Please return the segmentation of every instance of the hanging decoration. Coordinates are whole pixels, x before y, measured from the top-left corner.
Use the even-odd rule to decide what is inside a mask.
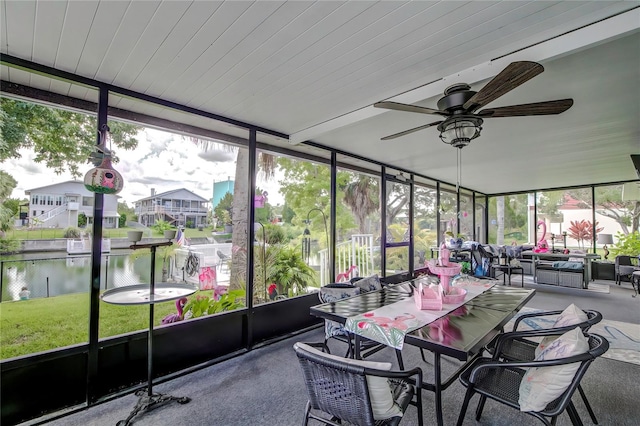
[[[103,194],[116,194],[120,192],[124,185],[122,176],[118,171],[113,168],[111,161],[112,155],[110,150],[106,148],[106,143],[110,129],[105,123],[100,130],[100,141],[96,149],[100,152],[104,154],[102,161],[97,167],[93,168],[87,172],[84,178],[84,184],[86,189],[92,192]]]

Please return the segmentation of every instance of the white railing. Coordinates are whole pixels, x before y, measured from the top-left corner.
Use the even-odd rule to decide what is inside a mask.
[[[136,208],[135,211],[137,214],[152,213],[166,214],[185,213],[196,213],[205,214],[208,212],[207,208],[197,207],[169,207],[156,205],[154,206],[145,206]]]
[[[82,254],[91,253],[92,247],[92,243],[90,238],[84,238],[80,239],[67,239],[67,254]],[[103,239],[101,245],[101,249],[103,253],[110,252],[111,246],[110,239]]]
[[[42,224],[43,224],[47,221],[58,215],[67,211],[67,205],[66,203],[64,204],[46,212],[40,215],[34,217],[31,219]],[[33,222],[32,225],[34,225]]]
[[[373,245],[373,234],[356,234],[351,237],[350,240],[337,244],[335,253],[336,261],[336,275],[348,273],[349,279],[358,276],[368,276],[374,274]],[[319,250],[320,260],[320,278],[321,286],[335,281],[338,277],[329,277],[328,271],[329,263],[328,249]]]

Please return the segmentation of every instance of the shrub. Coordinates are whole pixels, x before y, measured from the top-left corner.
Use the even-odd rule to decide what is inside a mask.
[[[85,213],[79,213],[78,216],[78,226],[84,228],[82,227],[86,227],[87,223],[87,217]]]
[[[5,254],[16,252],[20,249],[20,242],[17,240],[12,238],[8,238],[4,237],[6,238],[0,238],[0,253]]]
[[[161,234],[166,230],[171,230],[172,226],[167,222],[163,220],[158,220],[152,225],[152,229],[158,233]]]
[[[192,298],[187,303],[184,308],[184,312],[191,312],[191,317],[194,318],[206,315],[227,311],[235,310],[244,307],[245,290],[232,290],[227,293],[220,295],[218,300],[202,293]]]
[[[81,236],[81,231],[77,228],[73,227],[69,227],[64,230],[63,234],[63,238],[80,238]]]
[[[265,225],[266,237],[266,244],[278,244],[287,242],[286,237],[284,230],[280,226],[272,225]]]
[[[611,248],[611,252],[614,256],[621,255],[638,256],[640,253],[640,231],[636,231],[625,235],[620,232],[616,234],[617,243]]]

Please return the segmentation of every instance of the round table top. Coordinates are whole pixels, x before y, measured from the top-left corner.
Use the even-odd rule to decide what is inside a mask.
[[[100,296],[103,301],[110,304],[127,305],[153,304],[178,299],[192,294],[196,292],[198,288],[194,285],[183,283],[156,283],[154,286],[154,291],[151,295],[149,284],[142,284],[120,287],[107,290]]]

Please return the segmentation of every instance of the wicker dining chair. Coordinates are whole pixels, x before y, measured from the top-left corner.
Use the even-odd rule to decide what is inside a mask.
[[[577,411],[571,400],[572,396],[591,363],[609,349],[609,343],[605,338],[594,334],[585,334],[588,340],[589,350],[585,353],[564,358],[540,361],[504,361],[486,358],[477,358],[464,370],[460,376],[459,380],[467,389],[458,420],[457,426],[462,426],[470,400],[475,393],[481,394],[476,411],[476,420],[480,420],[486,399],[489,398],[498,402],[519,410],[520,384],[528,369],[539,367],[551,367],[579,363],[579,366],[569,385],[563,393],[539,411],[526,411],[524,412],[539,419],[547,426],[555,425],[558,416],[566,410],[573,424],[578,425],[582,424]]]
[[[295,343],[294,349],[300,362],[309,398],[305,410],[303,425],[307,425],[310,419],[318,420],[327,425],[339,426],[344,422],[359,426],[397,426],[409,405],[416,405],[418,425],[423,426],[423,415],[421,389],[422,385],[422,370],[418,368],[404,371],[390,371],[391,364],[342,358],[322,352],[316,348],[326,349],[325,344],[309,344]],[[386,415],[376,414],[381,408],[391,406]]]
[[[587,316],[587,320],[579,323],[563,327],[550,328],[533,330],[522,330],[518,331],[518,326],[523,320],[548,316],[560,315],[563,311],[547,311],[524,314],[518,317],[514,323],[513,331],[500,334],[494,341],[493,346],[488,349],[493,353],[493,359],[500,359],[516,361],[533,361],[535,358],[535,352],[538,342],[529,339],[544,336],[559,336],[572,329],[579,326],[585,333],[594,325],[598,323],[602,320],[602,314],[594,310],[588,310],[584,311]],[[594,424],[598,424],[597,419],[581,385],[578,385],[578,391],[583,401]]]

